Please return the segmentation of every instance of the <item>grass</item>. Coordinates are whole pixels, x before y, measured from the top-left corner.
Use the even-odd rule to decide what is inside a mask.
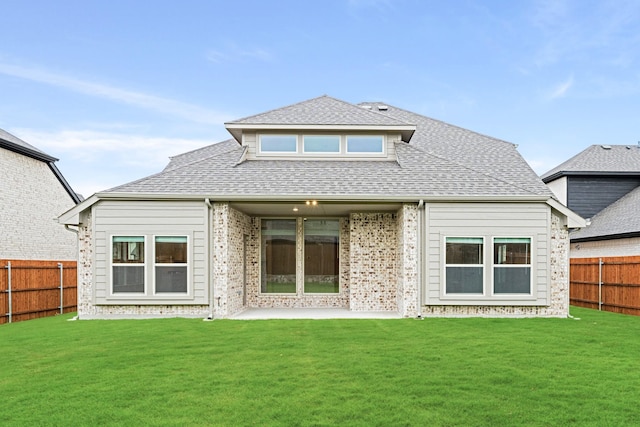
[[[218,320],[211,322],[186,319],[91,321],[68,322],[69,315],[0,326],[3,367],[0,371],[0,419],[5,426],[91,425],[234,426],[242,425],[313,426],[353,425],[358,426],[609,426],[640,425],[640,318],[576,308],[571,313],[582,320],[562,319],[294,320],[244,321]]]

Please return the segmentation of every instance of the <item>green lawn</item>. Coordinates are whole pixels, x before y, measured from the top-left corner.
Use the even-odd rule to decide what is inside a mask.
[[[294,320],[249,321],[172,319],[127,321],[67,321],[68,315],[0,326],[1,368],[0,373],[0,424],[9,426],[126,425],[192,426],[196,425],[373,426],[640,426],[640,318],[574,308],[571,313],[582,320],[562,319]]]

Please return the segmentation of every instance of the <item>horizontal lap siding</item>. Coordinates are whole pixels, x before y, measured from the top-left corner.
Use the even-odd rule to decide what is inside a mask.
[[[532,248],[535,252],[532,262],[532,275],[534,279],[535,301],[507,300],[491,300],[477,301],[478,304],[534,304],[546,305],[548,301],[549,285],[549,265],[550,209],[546,204],[522,203],[442,203],[427,205],[427,257],[428,261],[427,288],[428,304],[459,304],[461,301],[441,300],[441,286],[444,286],[443,267],[443,240],[445,236],[469,236],[485,238],[485,262],[485,279],[490,287],[491,273],[490,260],[492,255],[491,238],[507,236],[530,237],[534,239]],[[468,300],[465,304],[472,303]]]
[[[190,246],[189,257],[192,295],[191,299],[175,298],[174,304],[207,304],[206,267],[207,249],[206,227],[207,209],[204,202],[194,201],[141,202],[131,201],[103,201],[94,208],[95,251],[96,257],[94,277],[95,277],[95,304],[111,304],[118,302],[109,297],[110,281],[110,241],[110,235],[143,235],[148,236],[146,245],[152,244],[150,236],[167,234],[171,235],[182,234],[189,236]],[[135,300],[125,300],[126,304],[144,304],[155,303],[151,296]],[[152,265],[151,251],[146,251],[148,265]],[[173,303],[165,298],[156,299],[157,303]],[[148,268],[147,285],[152,286],[150,273]]]

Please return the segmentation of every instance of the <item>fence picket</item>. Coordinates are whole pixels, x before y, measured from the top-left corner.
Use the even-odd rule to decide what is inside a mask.
[[[590,308],[598,308],[602,310],[635,315],[640,315],[640,256],[633,257],[575,258],[570,260],[570,302],[575,305]]]
[[[7,274],[0,274],[0,324],[60,314],[77,310],[77,263],[73,261],[42,261],[20,260],[0,260]]]

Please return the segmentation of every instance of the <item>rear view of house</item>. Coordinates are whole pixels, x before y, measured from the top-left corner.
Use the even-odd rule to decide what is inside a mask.
[[[514,145],[382,103],[353,104],[324,96],[224,124],[233,138],[173,158],[162,172],[94,195],[58,218],[62,224],[79,227],[80,260],[78,309],[80,318],[183,316],[231,317],[249,308],[342,308],[355,313],[386,312],[404,316],[566,316],[568,312],[568,228],[583,226],[583,220],[554,199],[551,192],[524,161]]]

